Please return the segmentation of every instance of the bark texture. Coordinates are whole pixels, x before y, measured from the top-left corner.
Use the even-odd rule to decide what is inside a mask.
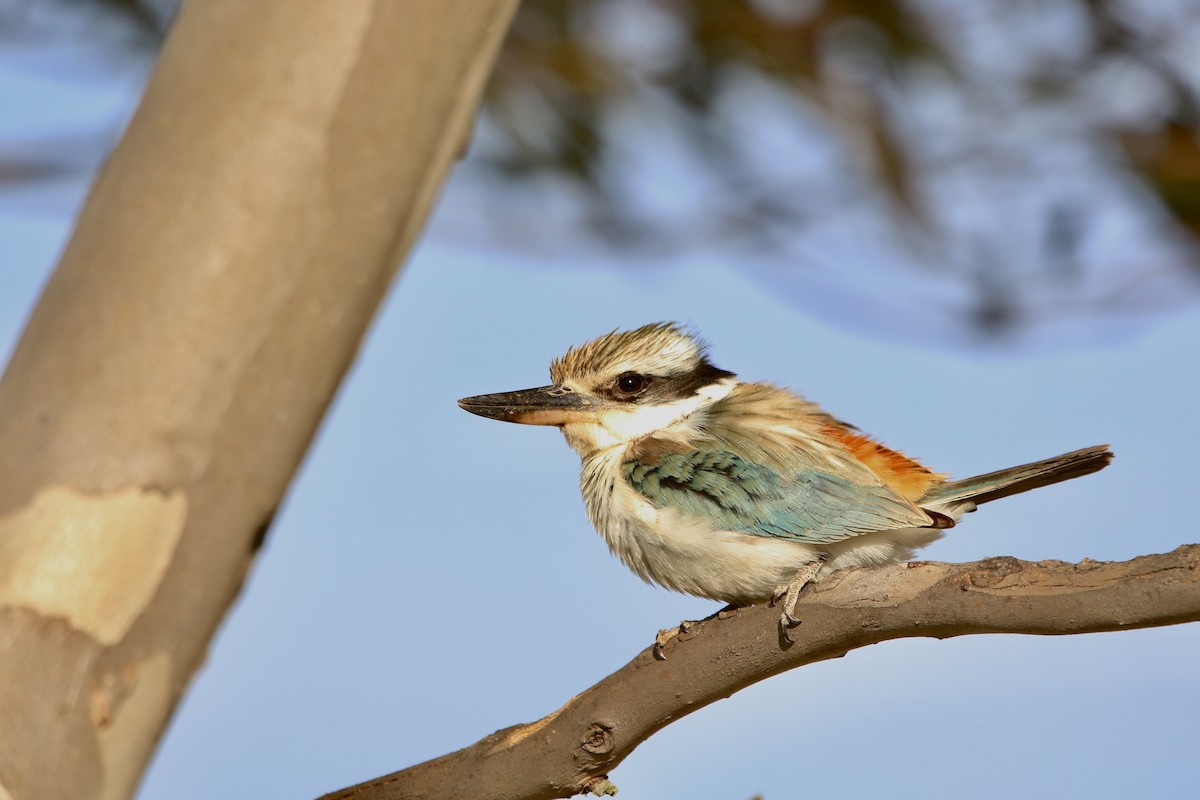
[[[841,571],[805,590],[798,608],[802,623],[786,640],[778,629],[778,609],[756,606],[713,616],[674,637],[664,648],[665,661],[656,659],[651,646],[622,668],[542,720],[501,730],[470,747],[381,778],[325,795],[322,800],[360,800],[437,799],[542,800],[567,797],[582,792],[607,793],[615,790],[606,775],[644,740],[669,723],[756,682],[789,669],[840,656],[853,649],[892,639],[917,636],[942,638],[979,633],[1014,633],[1055,635],[1131,629],[1200,621],[1200,545],[1187,545],[1168,554],[1143,556],[1124,563],[1023,562],[1006,556],[967,564],[916,562],[878,569]]]
[[[0,386],[0,799],[128,798],[185,684],[204,658],[209,638],[236,594],[279,502],[365,330],[467,135],[474,110],[516,0],[380,0],[336,4],[317,0],[206,0],[185,4],[129,129],[97,180],[69,244],[32,317]]]

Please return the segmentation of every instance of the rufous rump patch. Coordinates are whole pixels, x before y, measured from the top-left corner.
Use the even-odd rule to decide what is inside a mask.
[[[880,443],[869,437],[845,428],[838,427],[830,430],[831,434],[859,460],[874,472],[885,484],[910,501],[914,501],[923,496],[934,486],[944,482],[945,475],[933,472],[913,459]]]

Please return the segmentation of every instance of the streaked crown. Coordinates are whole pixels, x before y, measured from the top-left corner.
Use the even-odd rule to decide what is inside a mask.
[[[699,387],[713,383],[732,374],[716,367],[707,359],[707,344],[675,322],[659,322],[628,331],[613,331],[585,344],[571,348],[563,355],[552,362],[550,372],[553,382],[558,385],[569,384],[581,389],[597,389],[613,384],[620,393],[620,378],[627,376],[626,385],[636,382],[652,385],[660,391],[646,393],[661,398],[668,393],[677,397],[690,395]]]

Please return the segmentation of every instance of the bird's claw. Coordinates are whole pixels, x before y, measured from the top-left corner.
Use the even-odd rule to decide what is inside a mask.
[[[667,660],[663,649],[667,643],[679,633],[679,628],[661,629],[656,635],[653,647],[653,657],[657,660]]]
[[[776,587],[769,603],[773,606],[779,602],[782,606],[780,621],[780,627],[784,636],[790,641],[789,630],[801,624],[802,620],[796,614],[796,606],[800,596],[805,587],[815,580],[825,562],[824,556],[801,567],[790,582]]]
[[[653,646],[653,655],[656,660],[666,660],[666,656],[663,648],[669,642],[679,636],[693,633],[697,628],[699,622],[691,620],[682,620],[679,625],[673,628],[659,630],[655,638],[655,642]]]

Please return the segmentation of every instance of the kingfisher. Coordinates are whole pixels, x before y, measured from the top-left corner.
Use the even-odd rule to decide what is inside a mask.
[[[878,566],[913,558],[914,552],[938,539],[979,504],[1098,471],[1108,465],[1113,455],[1106,444],[962,480],[952,480],[869,436],[792,391],[765,383],[744,382],[711,362],[704,341],[680,324],[665,322],[607,334],[569,350],[550,364],[550,386],[463,398],[458,405],[474,414],[507,422],[558,427],[582,461],[580,486],[590,520],[613,553],[643,580],[677,591],[738,606],[782,601],[781,626],[796,625],[796,603],[804,586],[840,568]]]

